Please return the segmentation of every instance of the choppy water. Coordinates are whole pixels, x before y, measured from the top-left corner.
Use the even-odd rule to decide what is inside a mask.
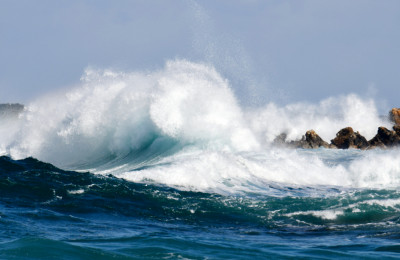
[[[225,79],[212,66],[184,61],[170,61],[161,71],[147,72],[86,71],[81,86],[62,94],[48,96],[27,105],[19,117],[0,119],[0,183],[0,258],[9,259],[121,259],[182,259],[349,258],[399,258],[400,166],[399,150],[294,150],[274,147],[271,140],[280,133],[285,131],[291,139],[299,138],[306,130],[313,128],[327,141],[342,127],[350,125],[368,138],[373,136],[378,126],[391,124],[379,117],[373,100],[366,100],[354,95],[330,98],[317,104],[294,104],[282,107],[273,103],[257,108],[242,107]]]
[[[107,259],[154,258],[220,259],[233,258],[289,258],[293,257],[338,258],[357,257],[361,258],[390,257],[397,258],[400,250],[398,243],[399,236],[400,194],[396,189],[342,189],[335,187],[284,186],[271,184],[264,187],[271,195],[252,193],[241,195],[222,195],[214,193],[183,191],[162,185],[137,183],[109,176],[96,175],[89,173],[64,171],[31,158],[19,161],[1,156],[0,197],[0,220],[1,232],[0,257],[5,258],[33,258],[90,259],[94,258]]]

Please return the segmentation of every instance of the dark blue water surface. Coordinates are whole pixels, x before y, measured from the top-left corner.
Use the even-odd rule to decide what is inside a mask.
[[[400,258],[400,207],[396,202],[400,197],[400,193],[395,190],[353,190],[338,192],[328,196],[285,196],[279,197],[251,194],[239,196],[229,196],[180,190],[153,184],[139,184],[108,176],[95,175],[87,172],[65,171],[32,158],[17,161],[4,156],[0,160],[0,259],[269,259],[313,258],[318,259],[357,258],[355,259]]]

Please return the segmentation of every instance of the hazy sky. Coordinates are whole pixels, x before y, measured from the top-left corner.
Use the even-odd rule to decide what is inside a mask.
[[[186,0],[136,0],[102,1],[0,0],[0,102],[26,102],[46,93],[78,83],[85,67],[114,68],[128,71],[160,69],[167,60],[178,58],[211,63],[230,81],[238,96],[246,102],[258,96],[261,102],[275,101],[281,103],[300,101],[316,102],[327,97],[357,92],[361,96],[374,96],[380,105],[387,107],[400,106],[400,0],[370,1],[366,0],[323,1],[211,0],[196,1]]]

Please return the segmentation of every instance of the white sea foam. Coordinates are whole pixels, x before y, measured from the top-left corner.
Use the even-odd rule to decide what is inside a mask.
[[[88,161],[101,159],[108,156],[124,156],[130,152],[139,150],[146,146],[156,138],[172,139],[182,143],[200,143],[204,145],[212,145],[221,149],[248,150],[257,149],[258,143],[251,130],[247,127],[240,108],[226,81],[210,66],[183,61],[172,61],[167,63],[165,69],[149,73],[128,73],[109,71],[99,71],[88,69],[82,79],[82,86],[62,95],[47,97],[28,105],[21,121],[21,126],[12,139],[2,139],[1,142],[13,157],[20,158],[31,156],[63,166]]]
[[[238,153],[210,151],[186,152],[164,159],[160,165],[138,171],[121,171],[114,173],[118,176],[136,182],[143,182],[152,181],[184,189],[223,193],[248,193],[254,192],[271,194],[267,187],[272,183],[297,188],[307,186],[350,188],[393,188],[400,187],[400,163],[398,150],[388,151],[350,151],[348,163],[343,163],[341,158],[336,156],[341,152],[323,149],[310,153],[300,150],[277,149],[272,148],[268,150],[249,153]],[[322,159],[327,156],[332,158],[329,160]],[[286,191],[282,191],[282,195],[286,195]]]
[[[396,212],[400,212],[400,199],[372,199],[368,200],[364,200],[360,202],[348,205],[349,206],[335,208],[331,209],[318,210],[300,211],[292,213],[284,214],[289,217],[299,215],[312,215],[324,219],[331,220],[335,220],[340,216],[344,216],[347,212],[347,214],[352,213],[362,213],[366,210],[361,209],[363,205],[368,204],[366,205],[371,205],[383,207],[387,210],[390,209]]]
[[[83,194],[85,191],[83,189],[80,189],[76,190],[72,190],[66,191],[70,194],[74,194],[72,195],[77,194]]]
[[[212,66],[182,60],[168,61],[164,69],[152,72],[124,72],[87,69],[82,77],[81,85],[63,94],[48,96],[29,104],[19,120],[11,127],[3,123],[0,128],[0,146],[0,150],[18,159],[30,156],[64,167],[79,169],[94,167],[94,172],[112,174],[137,182],[152,181],[185,189],[222,192],[222,193],[264,191],[270,182],[285,185],[355,187],[400,187],[400,163],[398,150],[382,151],[362,151],[318,150],[314,152],[274,148],[270,143],[279,133],[286,132],[290,140],[300,138],[306,130],[313,129],[329,142],[342,127],[351,126],[369,139],[373,137],[380,125],[390,126],[388,122],[380,118],[373,100],[365,99],[353,94],[346,96],[332,97],[315,104],[300,103],[283,106],[271,103],[257,109],[240,107],[228,82]],[[173,152],[163,153],[174,146]]]
[[[329,220],[333,220],[337,219],[338,216],[344,215],[344,211],[341,209],[334,209],[330,210],[321,210],[319,211],[315,210],[305,211],[301,211],[293,213],[286,214],[286,216],[290,217],[300,215],[312,215],[320,218]]]

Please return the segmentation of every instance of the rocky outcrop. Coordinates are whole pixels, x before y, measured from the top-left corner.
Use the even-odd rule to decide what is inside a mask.
[[[400,145],[400,137],[399,133],[400,127],[395,125],[394,130],[395,131],[390,131],[390,130],[384,127],[379,127],[377,133],[375,137],[369,141],[370,147],[371,148],[377,147],[384,148]]]
[[[395,131],[398,136],[400,136],[400,125],[396,125],[394,126],[393,127],[394,132]]]
[[[328,148],[350,149],[348,148],[359,149],[388,148],[396,146],[400,146],[400,108],[393,108],[389,113],[389,118],[394,122],[393,130],[390,130],[384,127],[379,127],[376,136],[369,141],[363,136],[359,132],[355,132],[352,127],[347,127],[342,129],[337,133],[335,138],[331,140],[330,145],[326,142],[313,130],[308,130],[300,140],[291,141],[287,141],[287,134],[278,135],[273,144],[277,144],[296,148],[313,149],[321,147]]]
[[[310,148],[317,148],[322,147],[329,148],[330,145],[325,141],[313,130],[310,130],[306,132],[305,136],[305,140],[307,144]]]
[[[360,149],[367,149],[369,145],[369,144],[365,137],[363,136],[358,132],[354,132],[354,131],[351,127],[347,127],[342,129],[336,134],[336,137],[330,142],[338,148],[343,149],[353,148]]]
[[[389,117],[391,121],[395,123],[395,125],[400,125],[400,108],[393,108],[389,113]]]
[[[287,134],[286,133],[282,133],[276,137],[273,142],[274,145],[281,146],[285,146],[287,145],[286,141],[287,137]]]
[[[24,106],[20,104],[16,103],[17,104],[0,104],[0,119],[5,118],[14,118],[18,116],[24,109]]]
[[[286,142],[286,134],[284,135],[280,135],[275,139],[274,143],[277,144],[284,144],[287,146],[295,148],[314,149],[321,147],[330,148],[334,148],[333,146],[329,144],[325,141],[313,130],[310,130],[305,133],[305,135],[299,140]]]

